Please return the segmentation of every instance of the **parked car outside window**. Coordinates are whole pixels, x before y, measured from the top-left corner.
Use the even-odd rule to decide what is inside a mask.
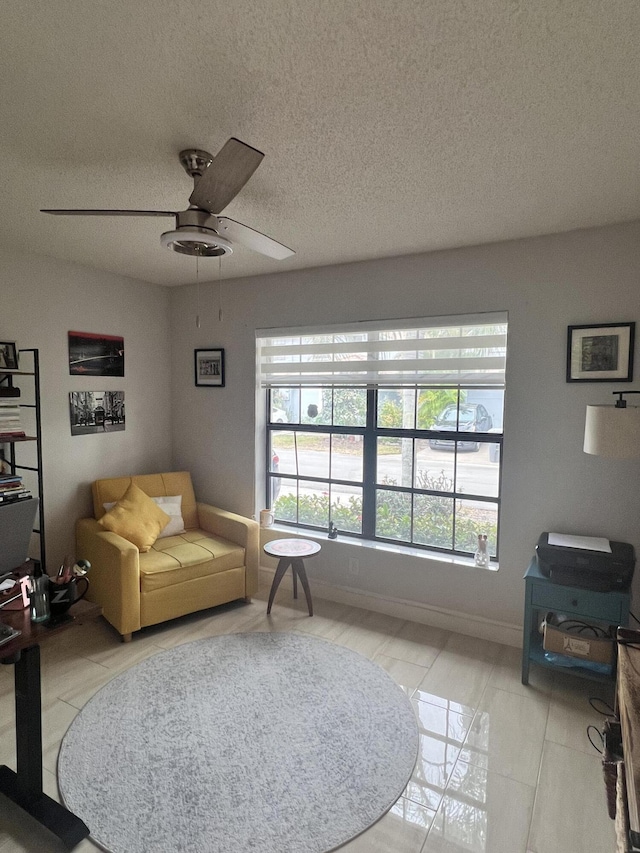
[[[274,505],[279,496],[281,487],[281,477],[273,477],[271,480],[271,501],[270,508]],[[279,457],[274,450],[272,450],[271,463],[271,471],[275,473],[279,473]]]
[[[448,405],[437,418],[432,428],[439,431],[476,432],[489,432],[493,425],[492,419],[485,407],[481,404],[473,404],[461,403],[459,408],[454,405]],[[455,440],[429,439],[429,446],[434,449],[443,448],[455,448]],[[480,448],[480,443],[476,441],[458,441],[458,449],[466,448],[477,452]]]
[[[276,408],[272,408],[271,413],[271,423],[288,423],[289,421],[287,413],[284,410]]]

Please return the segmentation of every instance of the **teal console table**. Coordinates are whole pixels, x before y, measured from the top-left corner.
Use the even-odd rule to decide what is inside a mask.
[[[522,665],[522,684],[528,684],[530,662],[552,669],[564,671],[573,675],[596,680],[615,680],[616,672],[615,662],[606,675],[589,668],[588,662],[572,659],[572,667],[562,667],[546,659],[543,647],[543,638],[538,629],[542,614],[549,611],[565,614],[577,619],[605,623],[609,625],[627,627],[629,617],[630,591],[601,592],[570,586],[555,584],[542,574],[534,556],[525,574],[525,596]]]

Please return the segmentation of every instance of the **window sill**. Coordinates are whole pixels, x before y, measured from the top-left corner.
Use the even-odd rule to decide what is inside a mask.
[[[261,528],[261,530],[276,532],[294,538],[303,538],[316,540],[321,544],[328,541],[332,543],[345,544],[351,547],[362,548],[413,557],[439,563],[464,567],[474,570],[496,572],[500,569],[498,562],[492,562],[486,567],[480,567],[476,566],[473,558],[422,549],[410,546],[349,537],[329,540],[327,536],[317,530],[300,527],[292,527],[276,523],[269,528]]]

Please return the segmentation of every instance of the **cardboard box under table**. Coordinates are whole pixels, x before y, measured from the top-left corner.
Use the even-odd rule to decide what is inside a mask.
[[[600,629],[604,636],[595,636],[596,627],[592,628],[592,634],[588,627],[574,622],[559,623],[561,625],[553,625],[547,617],[544,626],[543,646],[544,650],[591,662],[604,664],[612,666],[615,661],[615,638],[607,631]],[[565,628],[561,627],[565,623]]]

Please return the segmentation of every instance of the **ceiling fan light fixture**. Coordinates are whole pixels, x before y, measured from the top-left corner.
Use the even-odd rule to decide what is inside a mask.
[[[175,230],[166,232],[161,235],[161,245],[178,253],[201,257],[216,257],[231,254],[233,250],[231,242],[225,238],[206,228],[190,227],[182,227]]]

